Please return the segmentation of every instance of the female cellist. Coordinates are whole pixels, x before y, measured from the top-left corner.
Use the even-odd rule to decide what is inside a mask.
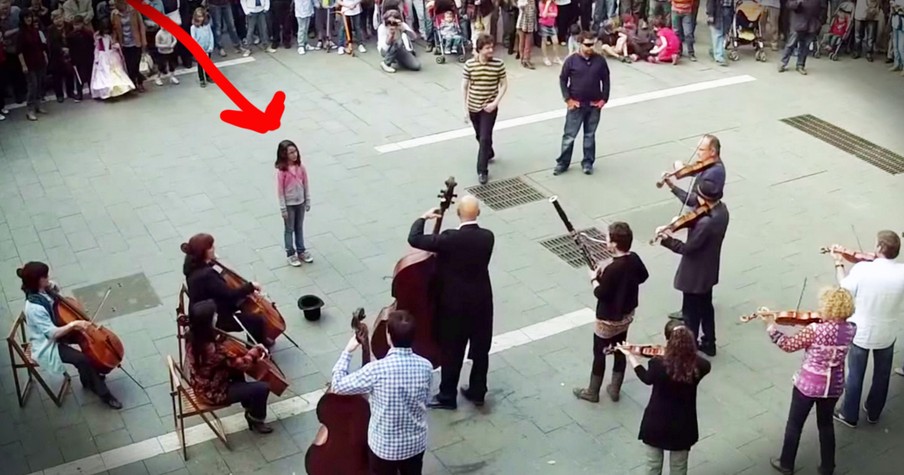
[[[265,421],[267,414],[267,402],[269,389],[266,383],[259,381],[246,382],[244,376],[244,372],[267,353],[263,345],[257,345],[240,357],[230,357],[225,350],[223,344],[224,336],[218,333],[213,324],[217,307],[213,300],[204,300],[191,305],[189,313],[189,331],[186,335],[186,363],[192,376],[191,385],[196,395],[209,404],[231,404],[240,402],[245,409],[245,418],[251,431],[264,434],[274,431]]]
[[[242,332],[241,328],[233,317],[237,318],[255,341],[271,347],[274,343],[273,339],[264,337],[263,317],[256,314],[246,314],[242,312],[237,314],[239,302],[254,292],[262,290],[257,282],[251,282],[238,289],[230,288],[223,277],[212,266],[215,257],[214,238],[210,234],[200,233],[191,237],[187,243],[183,243],[181,247],[186,256],[183,267],[190,303],[211,299],[215,302],[217,313],[216,327],[227,332]]]
[[[31,357],[43,368],[53,373],[60,374],[64,373],[63,362],[76,367],[81,384],[84,388],[97,394],[106,405],[114,409],[121,409],[122,405],[110,392],[103,377],[85,354],[69,345],[67,340],[75,333],[86,329],[92,324],[85,320],[77,320],[62,326],[55,325],[55,300],[50,294],[57,294],[59,290],[49,279],[49,267],[43,262],[29,262],[16,271],[22,282],[22,289],[26,296],[24,312],[26,320],[26,332],[31,350]]]

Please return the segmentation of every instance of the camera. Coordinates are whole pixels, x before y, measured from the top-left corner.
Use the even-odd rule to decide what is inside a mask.
[[[386,26],[398,26],[401,24],[401,20],[396,18],[389,18],[384,22]]]

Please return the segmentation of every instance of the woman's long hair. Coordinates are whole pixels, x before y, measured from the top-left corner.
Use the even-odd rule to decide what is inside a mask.
[[[188,242],[181,244],[180,248],[185,255],[183,267],[183,274],[187,277],[195,270],[206,265],[206,258],[208,250],[212,248],[214,244],[214,238],[210,234],[200,233],[191,237]]]
[[[663,357],[666,372],[670,379],[676,382],[692,384],[695,380],[698,374],[697,361],[697,349],[693,333],[685,326],[678,326],[673,329],[666,346],[664,358]]]
[[[300,149],[290,140],[283,140],[278,144],[277,157],[274,166],[278,169],[284,171],[288,169],[291,164],[289,160],[289,147],[294,147],[299,155],[299,164],[301,163],[300,156]]]
[[[37,293],[41,291],[40,285],[40,281],[49,276],[49,267],[43,262],[32,261],[27,263],[21,268],[16,271],[17,275],[22,281],[21,290],[27,295]]]
[[[204,351],[207,345],[215,340],[216,334],[213,325],[213,321],[216,314],[216,306],[213,300],[205,300],[189,306],[189,331],[187,338],[191,345],[192,354],[196,363],[200,364],[203,360]]]

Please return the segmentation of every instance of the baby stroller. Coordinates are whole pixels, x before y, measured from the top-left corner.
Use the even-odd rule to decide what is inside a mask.
[[[434,42],[436,46],[434,52],[437,64],[445,64],[447,54],[458,54],[458,62],[462,63],[466,61],[466,53],[469,47],[469,42],[465,34],[465,28],[469,26],[465,20],[463,22],[461,13],[454,0],[438,0],[427,3],[427,15],[433,18],[433,26]],[[459,33],[455,38],[457,41],[452,44],[447,44],[442,35],[440,30],[443,25],[446,13],[451,13],[454,18],[454,24],[458,27]]]
[[[848,44],[852,35],[854,24],[853,12],[855,8],[855,3],[848,1],[844,1],[838,6],[829,23],[830,27],[815,50],[813,56],[818,59],[824,51],[832,61],[837,61],[841,48]]]
[[[755,51],[755,57],[757,61],[766,62],[766,55],[763,38],[760,26],[760,20],[765,11],[764,7],[754,0],[739,0],[736,4],[735,12],[731,29],[728,36],[729,59],[733,61],[739,60],[740,56],[738,49],[738,45],[754,45]]]

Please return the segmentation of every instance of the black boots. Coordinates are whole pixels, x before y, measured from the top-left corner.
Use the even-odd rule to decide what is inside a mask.
[[[257,419],[250,415],[250,413],[246,411],[245,416],[250,431],[262,434],[268,434],[274,431],[273,430],[272,427],[267,424],[262,420]]]
[[[610,384],[607,386],[606,390],[610,398],[614,402],[618,402],[620,398],[620,390],[624,379],[625,373],[623,372],[613,372]]]
[[[595,403],[599,402],[599,396],[603,380],[603,376],[591,375],[589,386],[588,388],[574,388],[573,393],[577,398]]]

